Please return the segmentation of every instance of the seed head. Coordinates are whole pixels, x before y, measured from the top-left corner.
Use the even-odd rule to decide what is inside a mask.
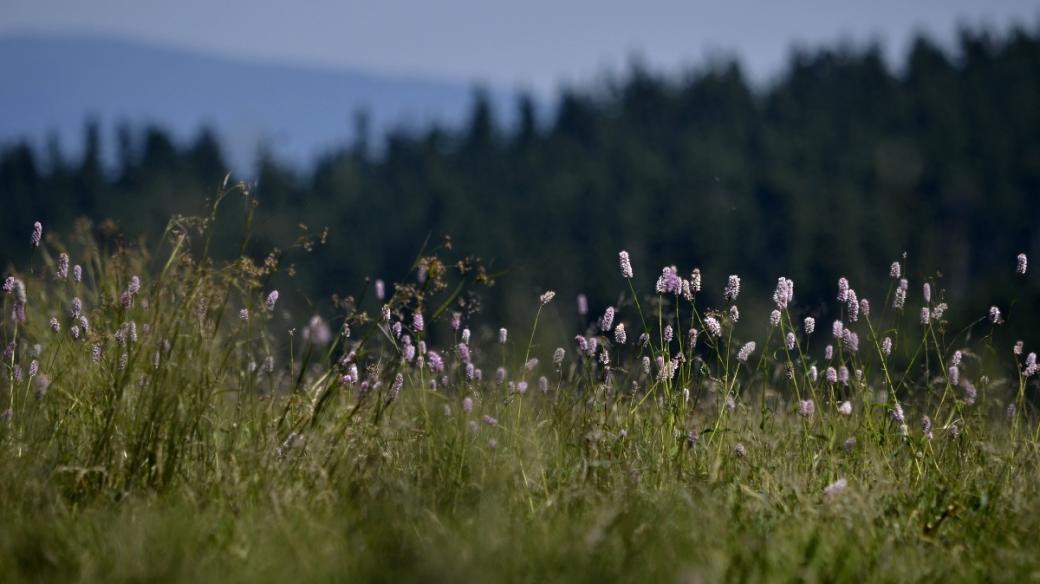
[[[553,290],[548,290],[539,296],[539,301],[542,306],[546,305],[553,300],[556,294]]]

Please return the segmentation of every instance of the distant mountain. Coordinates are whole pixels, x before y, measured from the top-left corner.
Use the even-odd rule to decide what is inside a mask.
[[[465,120],[475,89],[464,84],[412,77],[373,74],[346,70],[276,64],[222,57],[128,41],[86,37],[34,35],[0,36],[0,145],[27,137],[41,146],[50,134],[58,137],[64,153],[75,156],[81,150],[84,124],[88,118],[100,122],[109,153],[114,152],[111,132],[117,123],[157,123],[181,139],[191,138],[204,125],[217,130],[232,164],[240,171],[250,166],[262,144],[286,161],[307,165],[318,153],[353,139],[355,112],[366,110],[374,139],[391,127],[418,127],[434,121],[450,126]],[[513,104],[505,92],[492,92],[491,97],[500,114],[509,114]]]

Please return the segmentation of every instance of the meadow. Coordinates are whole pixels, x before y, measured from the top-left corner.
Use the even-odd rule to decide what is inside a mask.
[[[216,260],[209,245],[220,200],[249,193],[234,188],[216,197],[211,217],[175,217],[153,244],[102,245],[86,222],[70,234],[50,234],[41,223],[25,226],[32,259],[8,274],[3,286],[0,448],[0,580],[35,581],[393,581],[1026,581],[1040,577],[1040,422],[1035,348],[1000,340],[1014,334],[1013,298],[993,298],[973,322],[952,324],[941,284],[907,272],[901,257],[879,267],[873,281],[851,282],[836,273],[832,318],[819,322],[798,304],[795,283],[778,273],[776,290],[742,290],[739,277],[686,267],[633,265],[625,251],[609,249],[593,260],[617,267],[618,304],[603,308],[544,289],[529,298],[535,318],[521,331],[482,320],[479,298],[496,279],[481,263],[446,244],[424,249],[402,282],[366,281],[315,314],[293,309],[271,282],[292,269],[275,250],[263,257],[247,253],[255,204],[248,204],[239,254],[231,260]],[[559,347],[544,334],[547,319],[583,322]],[[1024,255],[1007,258],[1007,268],[1023,283],[1033,276]],[[741,317],[743,303],[769,304],[769,318]]]

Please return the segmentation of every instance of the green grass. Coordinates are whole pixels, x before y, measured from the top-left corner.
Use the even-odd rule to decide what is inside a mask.
[[[632,293],[617,309],[630,334],[622,346],[599,334],[610,360],[578,355],[570,344],[559,367],[535,327],[560,313],[541,309],[528,331],[512,331],[506,347],[494,342],[496,326],[468,315],[470,292],[490,279],[477,263],[449,259],[445,248],[426,251],[415,263],[428,277],[397,286],[384,324],[379,300],[359,295],[339,300],[329,343],[303,318],[263,306],[279,260],[215,262],[205,255],[208,221],[177,219],[152,254],[134,246],[105,251],[81,229],[66,243],[50,237],[18,277],[26,286],[26,321],[14,318],[17,290],[4,296],[3,344],[16,343],[5,364],[0,400],[12,413],[0,426],[0,580],[18,581],[704,581],[1021,581],[1039,578],[1040,506],[1035,378],[1023,375],[1023,356],[995,346],[994,325],[983,319],[961,330],[937,318],[921,326],[913,292],[904,312],[890,308],[894,281],[885,280],[871,315],[849,324],[859,335],[859,352],[839,344],[830,363],[822,355],[832,331],[823,321],[806,336],[796,304],[785,310],[777,327],[706,309],[708,301],[640,292],[639,281],[618,284]],[[406,344],[392,330],[395,323],[444,357],[443,374],[402,359]],[[449,320],[456,309],[475,333],[470,348],[484,381],[468,381]],[[964,355],[958,374],[979,388],[974,405],[947,369],[955,349]],[[83,282],[54,276],[61,250],[84,268]],[[643,373],[642,357],[671,361],[681,354],[674,377]],[[824,370],[830,364],[863,371],[848,384],[826,382]],[[72,298],[81,297],[90,326],[73,338]],[[722,322],[719,339],[703,332],[690,348],[688,328],[702,329],[709,314]],[[125,304],[120,300],[133,275],[141,275],[142,289]],[[746,364],[737,360],[738,349],[754,337],[758,346]],[[810,417],[798,416],[799,400],[813,397],[817,411]],[[340,382],[354,363],[366,385]],[[409,331],[417,310],[427,318],[424,332]],[[934,420],[931,440],[919,428],[924,414]],[[830,495],[823,490],[841,478],[848,487]],[[785,333],[796,332],[796,349],[782,347]],[[880,351],[886,335],[896,342],[891,356]],[[906,430],[892,417],[897,405],[905,411]],[[836,411],[844,399],[854,408],[848,417]],[[665,343],[665,325],[675,327],[675,341]],[[523,365],[527,355],[541,359],[529,372]],[[39,361],[38,377],[27,376],[31,360]],[[494,380],[499,366],[507,368],[505,384]],[[100,363],[91,359],[94,345],[103,347]],[[635,340],[645,328],[650,339],[644,347]]]

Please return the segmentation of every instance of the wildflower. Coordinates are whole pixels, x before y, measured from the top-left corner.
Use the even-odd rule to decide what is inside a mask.
[[[648,334],[645,332],[639,335],[639,337],[637,342],[640,347],[646,347],[649,343],[650,339]]]
[[[647,356],[642,357],[642,367],[644,374],[650,374],[651,359]]]
[[[546,305],[554,299],[555,295],[555,291],[548,290],[539,296],[539,301],[542,306]]]
[[[796,343],[796,338],[793,332],[788,332],[785,338],[786,346],[788,350],[794,350]]]
[[[779,277],[776,289],[773,295],[773,300],[778,309],[786,309],[791,301],[793,301],[794,285],[793,281],[784,277]]]
[[[812,335],[814,332],[816,323],[814,317],[806,317],[804,320],[804,328],[806,335]]]
[[[669,344],[673,340],[674,334],[673,329],[671,325],[666,325],[663,332],[664,341]]]
[[[736,301],[740,291],[740,278],[736,275],[730,275],[724,290],[724,298],[730,302]]]
[[[817,367],[814,365],[810,367],[809,372],[809,376],[812,382],[814,383],[817,381],[818,377],[818,371]]]
[[[687,434],[686,439],[686,443],[688,448],[692,449],[696,444],[699,438],[698,433],[694,430],[690,430]]]
[[[29,368],[28,373],[30,377],[35,377],[39,372],[39,362],[35,359],[31,361]]]
[[[781,312],[776,309],[771,311],[769,318],[770,325],[775,327],[780,325],[781,317]]]
[[[403,374],[397,373],[389,391],[387,398],[387,403],[390,403],[398,398],[403,387],[404,379]]]
[[[864,298],[860,300],[859,305],[860,313],[865,317],[863,318],[868,318],[870,313],[870,305],[869,300]]]
[[[505,383],[507,375],[507,370],[503,367],[499,367],[496,371],[495,383],[498,385],[501,385]]]
[[[60,332],[61,326],[57,318],[51,317],[49,324],[51,329],[54,334]]]
[[[469,397],[465,397],[462,402],[463,411],[467,414],[471,413],[473,408],[473,400]]]
[[[891,338],[886,336],[882,342],[882,350],[883,354],[887,356],[891,355],[892,350],[893,346],[893,342]]]
[[[709,316],[704,319],[704,323],[707,330],[712,336],[717,337],[721,337],[721,326],[719,322],[716,318]]]
[[[895,279],[899,279],[901,275],[901,267],[900,262],[896,261],[891,264],[890,268],[890,272],[889,274],[891,278]]]
[[[72,269],[73,279],[77,283],[82,281],[82,266],[78,265],[74,265]]]
[[[1017,410],[1015,403],[1010,403],[1006,410],[1006,415],[1008,420],[1012,420],[1016,416]]]
[[[95,363],[99,363],[101,359],[102,353],[102,348],[100,344],[94,344],[91,351],[91,360]]]
[[[688,331],[688,344],[690,351],[694,348],[698,340],[699,332],[696,328],[690,328]]]
[[[624,323],[619,323],[614,332],[615,342],[620,345],[625,344],[627,340],[627,336],[625,328]]]
[[[602,365],[606,366],[610,364],[610,360],[609,353],[605,350],[599,354],[599,360]]]
[[[530,358],[525,365],[525,367],[528,371],[532,371],[536,368],[539,363],[539,359],[535,358]]]
[[[588,314],[588,302],[587,298],[585,294],[578,294],[577,299],[577,311],[580,316],[584,316]]]
[[[465,366],[465,375],[466,379],[470,381],[474,381],[476,377],[476,371],[474,366],[471,362],[467,362]]]
[[[1001,312],[997,306],[992,306],[989,310],[989,320],[994,324],[999,324],[1002,322],[1001,317]]]
[[[464,343],[469,344],[471,336],[471,332],[469,328],[465,328],[462,332],[461,337],[461,341]]]
[[[953,354],[951,358],[950,365],[953,366],[958,366],[962,363],[963,355],[960,350],[956,350]]]
[[[249,319],[249,312],[247,308],[242,308],[239,312],[239,319],[242,321],[247,322]]]
[[[702,286],[702,278],[701,273],[699,268],[694,268],[692,271],[690,280],[689,281],[689,285],[691,292],[695,293],[700,291]]]
[[[271,375],[274,371],[274,360],[273,356],[269,355],[265,357],[263,364],[263,371]]]
[[[673,294],[677,295],[681,293],[682,289],[682,281],[678,274],[675,266],[670,266],[662,268],[662,274],[658,279],[656,285],[656,291],[660,294]]]
[[[891,412],[891,416],[893,421],[899,424],[905,424],[905,418],[903,410],[900,403],[896,402]]]
[[[899,284],[895,292],[893,302],[893,308],[900,309],[904,308],[907,296],[908,286],[909,286],[908,282],[905,278],[900,280]]]
[[[579,353],[584,353],[588,351],[588,340],[584,336],[580,335],[576,335],[575,340]]]
[[[548,379],[544,376],[540,376],[538,380],[538,384],[539,390],[542,394],[548,393],[549,389]]]
[[[81,330],[78,325],[74,325],[70,327],[70,333],[74,340],[78,340],[81,334]]]
[[[838,281],[838,289],[837,300],[841,303],[846,303],[848,298],[849,282],[846,277],[841,277]]]
[[[503,345],[507,343],[508,337],[508,331],[505,327],[499,328],[498,337],[498,342]]]
[[[854,353],[858,351],[858,334],[848,329],[845,329],[843,336],[843,342],[847,350]]]
[[[385,282],[381,279],[376,279],[374,284],[375,294],[377,299],[381,301],[385,299]]]
[[[853,289],[849,289],[847,293],[848,314],[850,322],[857,322],[859,314],[859,305],[856,293]]]
[[[24,379],[24,373],[22,368],[20,364],[16,364],[14,367],[13,372],[14,381],[17,383],[21,383]]]
[[[159,370],[161,357],[160,352],[156,351],[153,355],[153,361],[152,359],[153,368],[157,370]]]
[[[845,450],[851,450],[856,447],[857,442],[855,437],[848,437],[844,443]]]
[[[756,349],[756,343],[753,341],[751,341],[742,346],[737,355],[738,360],[742,362],[746,362],[750,356]]]
[[[469,348],[465,343],[459,343],[457,346],[457,351],[461,362],[466,363],[471,362],[471,356]]]
[[[497,419],[489,415],[484,415],[481,420],[487,425],[492,427],[497,426]]]
[[[845,416],[851,416],[853,408],[850,401],[847,400],[843,402],[838,406],[838,412]]]
[[[922,325],[927,325],[930,323],[931,317],[930,311],[928,307],[922,307],[920,313],[920,321]]]
[[[277,290],[273,290],[267,295],[265,302],[266,309],[269,311],[273,311],[278,300],[279,294]]]
[[[424,331],[425,324],[424,322],[424,318],[421,312],[415,311],[413,314],[413,318],[412,327],[414,331],[418,333]]]
[[[832,325],[832,334],[835,339],[841,340],[843,337],[844,326],[841,320],[835,320]]]
[[[453,331],[458,331],[461,327],[462,313],[458,312],[453,312],[451,320],[450,325]]]
[[[553,357],[553,361],[554,365],[559,366],[561,365],[565,357],[566,353],[565,349],[562,347],[558,347],[554,352]]]
[[[930,304],[932,300],[930,283],[925,282],[922,287],[922,294],[923,300],[925,304]]]
[[[56,277],[60,280],[64,280],[67,279],[69,267],[69,257],[67,253],[61,252],[58,257]]]
[[[123,352],[121,355],[119,361],[118,366],[120,370],[125,370],[128,365],[128,361],[129,357],[128,353]]]
[[[828,344],[825,348],[825,352],[824,353],[825,359],[829,361],[833,358],[833,345]]]
[[[629,279],[633,278],[634,275],[629,255],[627,251],[619,251],[619,261],[621,273],[624,278]]]
[[[408,343],[404,344],[403,351],[403,356],[406,362],[412,362],[416,355],[416,347],[412,344]]]
[[[1014,355],[1021,355],[1023,351],[1024,347],[1024,342],[1020,340],[1015,343],[1013,350]]]
[[[948,309],[948,305],[945,303],[939,303],[932,308],[932,318],[936,320],[941,320],[946,310]]]
[[[842,365],[838,369],[837,373],[838,381],[844,385],[848,385],[849,379],[849,371],[846,366]]]
[[[1037,374],[1040,369],[1037,364],[1037,356],[1035,352],[1030,352],[1026,357],[1025,362],[1024,375],[1027,377],[1031,377]]]
[[[833,367],[828,367],[825,375],[826,379],[829,383],[833,384],[838,382],[838,374],[837,370]]]
[[[443,359],[438,352],[430,351],[426,353],[427,364],[430,370],[435,373],[440,373],[444,371],[445,367]]]
[[[739,321],[739,316],[740,316],[738,307],[734,303],[730,308],[729,312],[731,321],[735,323]]]
[[[610,331],[613,327],[613,323],[615,315],[615,309],[612,307],[607,307],[603,316],[600,321],[600,329],[605,332]]]
[[[41,223],[38,221],[33,224],[33,230],[31,236],[31,244],[33,248],[39,247],[42,237],[42,230],[43,228]]]
[[[926,415],[922,417],[921,423],[922,433],[926,439],[931,440],[933,439],[932,426],[932,422],[929,416]]]
[[[741,443],[737,443],[735,447],[734,452],[735,456],[739,458],[744,458],[747,453],[745,446]]]
[[[1018,253],[1017,258],[1016,274],[1021,275],[1025,275],[1027,271],[1027,266],[1028,262],[1027,257],[1025,253]]]
[[[690,284],[689,280],[682,280],[681,290],[682,294],[685,300],[689,302],[693,302],[695,296]]]
[[[799,415],[804,418],[812,417],[815,411],[815,405],[813,400],[809,399],[810,400],[801,400],[799,403]]]
[[[835,496],[841,493],[847,486],[847,479],[842,478],[826,486],[823,490],[823,494],[828,497]]]

